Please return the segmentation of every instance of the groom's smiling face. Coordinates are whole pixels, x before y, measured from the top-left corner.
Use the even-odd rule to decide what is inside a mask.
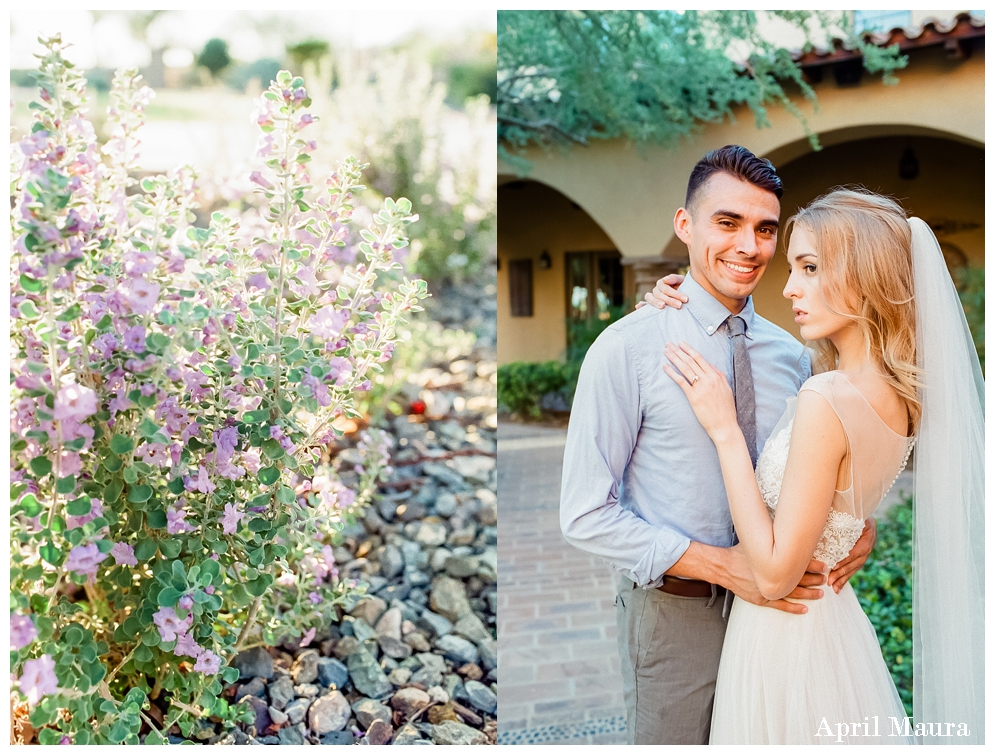
[[[689,207],[679,209],[675,218],[675,233],[689,248],[691,273],[697,282],[732,312],[739,313],[759,282],[764,271],[775,253],[780,207],[777,195],[724,171],[712,175],[696,192]]]

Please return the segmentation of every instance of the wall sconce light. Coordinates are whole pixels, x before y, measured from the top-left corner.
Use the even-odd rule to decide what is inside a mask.
[[[539,269],[544,270],[550,269],[552,262],[551,257],[547,251],[543,251],[539,258],[538,265]]]
[[[899,174],[902,179],[907,180],[915,179],[918,175],[919,171],[919,162],[915,154],[913,149],[910,147],[905,149],[899,163]]]

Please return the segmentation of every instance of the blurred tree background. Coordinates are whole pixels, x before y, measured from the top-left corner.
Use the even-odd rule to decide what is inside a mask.
[[[495,242],[496,36],[492,21],[452,20],[444,33],[400,19],[381,19],[373,30],[348,14],[241,12],[221,19],[218,12],[160,11],[76,11],[76,46],[83,59],[76,63],[86,70],[99,137],[100,123],[115,66],[138,63],[144,79],[158,94],[147,110],[148,125],[143,140],[143,167],[153,173],[184,161],[202,168],[203,214],[232,202],[253,202],[241,156],[251,153],[249,116],[252,101],[282,67],[304,77],[320,120],[315,134],[314,176],[323,175],[348,153],[371,165],[364,178],[377,195],[368,198],[371,207],[383,196],[408,196],[421,219],[412,228],[411,269],[429,281],[430,290],[437,294],[470,280],[495,258]],[[17,52],[38,34],[27,29],[34,20],[11,15],[13,127],[27,125],[33,60]],[[158,125],[169,125],[169,143],[160,144]]]

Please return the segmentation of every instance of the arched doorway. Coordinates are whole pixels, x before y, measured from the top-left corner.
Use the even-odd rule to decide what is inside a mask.
[[[904,134],[891,128],[891,134],[830,133],[820,136],[826,146],[819,152],[809,152],[779,163],[780,155],[791,154],[790,148],[767,155],[777,167],[785,188],[782,200],[782,223],[795,212],[832,188],[842,185],[856,185],[891,196],[900,201],[907,211],[929,223],[940,242],[955,279],[959,278],[960,268],[984,266],[984,146],[938,132],[926,132],[919,129]],[[788,274],[785,256],[780,252],[771,263],[754,295],[756,309],[759,313],[797,336],[798,328],[792,317],[790,303],[780,295]]]
[[[563,360],[570,342],[591,320],[603,320],[620,313],[631,274],[622,264],[622,258],[615,244],[596,221],[572,199],[542,182],[503,176],[499,178],[498,199],[499,224],[498,233],[498,362]]]

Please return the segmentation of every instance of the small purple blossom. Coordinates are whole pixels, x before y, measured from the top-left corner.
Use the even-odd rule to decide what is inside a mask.
[[[322,603],[322,598],[319,593],[313,591],[309,593],[308,597],[311,603],[315,605]]]
[[[200,672],[210,675],[216,674],[220,667],[221,658],[209,650],[204,650],[197,658],[194,670]]]
[[[145,353],[146,349],[146,337],[145,328],[140,325],[135,325],[124,333],[123,340],[124,347],[137,354]]]
[[[26,695],[30,705],[35,705],[46,695],[55,693],[58,689],[58,681],[55,674],[55,663],[50,655],[45,654],[38,658],[25,661],[22,675],[18,681],[20,691]]]
[[[173,651],[176,656],[188,656],[192,658],[196,658],[204,651],[193,639],[191,635],[186,632],[181,632],[177,634],[177,643]]]
[[[329,305],[318,310],[312,317],[310,321],[312,336],[318,339],[328,340],[336,338],[341,332],[350,317],[348,312]]]
[[[192,608],[194,603],[193,598],[189,595],[184,595],[178,600],[178,605],[181,609],[188,610]]]
[[[134,546],[121,542],[116,542],[110,552],[110,555],[114,557],[117,565],[136,566],[138,562],[134,552]]]
[[[158,284],[149,282],[141,277],[129,280],[130,286],[125,288],[124,293],[126,298],[135,314],[146,314],[151,312],[158,300],[161,288]]]
[[[239,511],[236,505],[230,503],[225,505],[224,515],[221,519],[224,534],[233,534],[237,531],[239,523],[245,518],[245,514]]]
[[[171,506],[167,508],[167,532],[170,534],[179,534],[185,532],[189,532],[195,529],[185,522],[185,518],[188,513],[183,510]]]
[[[251,171],[249,178],[250,181],[267,190],[271,190],[275,188],[272,183],[262,176],[261,171]]]
[[[98,565],[107,558],[109,554],[101,553],[96,543],[91,543],[84,545],[79,545],[71,549],[64,565],[66,570],[91,576],[96,575]]]
[[[57,420],[73,420],[77,422],[81,422],[98,411],[96,394],[91,388],[72,383],[60,388],[54,402],[53,417]]]
[[[13,613],[10,616],[10,644],[13,649],[19,650],[31,644],[37,637],[37,631],[30,616]]]
[[[269,280],[267,275],[265,272],[261,272],[248,277],[245,282],[246,288],[255,288],[264,291],[269,287]]]
[[[179,619],[174,609],[170,607],[163,607],[153,615],[153,621],[158,628],[160,636],[164,642],[169,642],[177,639],[178,634],[185,632],[192,626],[193,618],[191,614],[184,620]]]
[[[300,647],[307,647],[311,642],[314,638],[316,634],[316,628],[312,627],[306,631],[301,640],[299,644]]]

